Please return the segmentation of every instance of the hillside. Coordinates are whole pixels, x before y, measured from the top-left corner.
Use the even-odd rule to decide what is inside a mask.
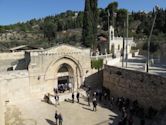
[[[46,48],[59,43],[65,43],[82,45],[81,39],[82,31],[81,31],[83,24],[83,12],[71,11],[67,11],[57,15],[48,16],[44,18],[38,19],[33,19],[29,21],[23,23],[19,23],[12,25],[4,26],[0,26],[0,43],[4,44],[1,48],[2,51],[4,47],[8,48],[13,47],[21,44],[25,44],[43,47]],[[118,3],[114,8],[115,2],[109,4],[106,8],[102,8],[98,9],[99,18],[98,23],[98,34],[107,31],[108,27],[108,9],[110,13],[110,24],[114,23],[116,36],[123,36],[125,27],[124,26],[124,22],[126,23],[127,10],[118,8]],[[133,36],[137,42],[142,41],[147,41],[150,31],[155,12],[153,10],[147,13],[143,12],[130,12],[129,19],[129,36]],[[166,9],[158,9],[156,23],[154,29],[152,41],[162,42],[166,42]],[[116,16],[114,16],[114,12],[116,12]]]

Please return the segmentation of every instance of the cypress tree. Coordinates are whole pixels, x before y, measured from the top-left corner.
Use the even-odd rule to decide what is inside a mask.
[[[82,37],[83,43],[85,46],[90,47],[94,50],[96,47],[97,30],[98,18],[98,14],[97,10],[98,12],[97,5],[97,0],[85,0],[85,7],[84,11],[83,26]]]

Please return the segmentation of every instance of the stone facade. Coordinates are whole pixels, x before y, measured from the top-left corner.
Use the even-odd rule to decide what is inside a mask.
[[[30,62],[29,66],[28,67],[29,74],[30,76],[31,90],[35,92],[37,91],[41,91],[45,92],[47,91],[51,91],[52,89],[57,87],[58,79],[58,69],[59,71],[61,65],[66,64],[70,66],[71,71],[69,76],[70,78],[71,76],[74,87],[75,90],[81,86],[84,82],[85,77],[87,72],[91,70],[90,50],[90,49],[77,48],[72,46],[66,45],[59,45],[61,46],[54,47],[43,51],[39,51],[29,52]]]
[[[61,45],[44,50],[40,50],[28,51],[24,52],[2,53],[0,54],[0,58],[1,62],[7,61],[9,64],[16,62],[16,67],[20,67],[22,64],[24,68],[21,70],[17,68],[12,71],[7,71],[8,68],[12,66],[13,65],[7,65],[8,63],[2,63],[1,66],[6,66],[5,67],[0,74],[0,93],[3,104],[5,104],[5,102],[12,102],[24,99],[27,99],[33,96],[42,95],[49,92],[53,92],[53,88],[57,88],[58,84],[59,77],[67,75],[74,88],[72,89],[75,91],[80,88],[80,86],[86,82],[86,84],[92,84],[92,85],[96,83],[96,84],[102,80],[100,77],[100,80],[95,80],[97,79],[99,74],[100,74],[101,77],[101,72],[98,74],[96,70],[92,70],[91,67],[90,49],[80,48],[75,47],[68,45],[63,45],[65,44]],[[64,64],[68,66],[68,72],[59,72],[60,69]],[[24,60],[23,63],[19,63],[19,59]],[[94,81],[98,81],[98,82],[94,82]]]
[[[111,66],[105,65],[103,73],[103,86],[109,89],[112,95],[117,97],[121,97],[121,96],[130,98],[131,100],[135,100],[137,99],[140,104],[147,108],[151,106],[159,110],[165,106],[166,104],[166,90],[165,92],[166,86],[166,78],[164,78],[160,76],[149,74],[142,72],[135,71],[129,70],[124,69]]]
[[[0,92],[1,98],[3,102],[4,105],[5,103],[6,102],[12,102],[20,100],[27,99],[30,95],[29,86],[30,88],[29,83],[29,78],[28,71],[24,70],[25,71],[12,71],[0,73],[0,90],[1,90]]]
[[[92,70],[91,67],[90,49],[80,48],[68,45],[61,45],[44,50],[38,50],[21,52],[3,53],[0,54],[0,64],[1,68],[0,77],[0,107],[1,113],[0,118],[0,122],[4,124],[4,117],[5,107],[6,103],[13,103],[17,101],[29,99],[33,97],[40,97],[47,93],[52,93],[54,88],[58,88],[58,83],[59,77],[68,76],[68,78],[73,85],[73,91],[77,91],[81,85],[86,84],[92,85],[92,86],[96,84],[101,83],[102,78],[102,74],[97,72],[96,70]],[[68,72],[58,72],[66,64]],[[11,67],[15,67],[11,71],[6,70]],[[20,64],[19,60],[23,60]],[[21,69],[16,67],[23,67]]]

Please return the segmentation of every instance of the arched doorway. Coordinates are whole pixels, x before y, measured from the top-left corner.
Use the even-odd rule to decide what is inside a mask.
[[[57,77],[58,81],[57,79],[58,83],[58,87],[59,91],[63,91],[63,92],[67,90],[69,90],[70,86],[73,88],[74,88],[74,71],[70,65],[66,63],[64,63],[60,65],[58,70]]]
[[[78,61],[74,58],[69,56],[64,56],[62,57],[61,57],[51,62],[51,63],[48,67],[45,73],[45,78],[44,78],[46,82],[52,83],[53,87],[54,88],[58,88],[58,83],[71,82],[72,82],[73,86],[73,90],[75,91],[80,88],[80,87],[83,83],[84,79],[83,81],[83,71],[82,67]]]

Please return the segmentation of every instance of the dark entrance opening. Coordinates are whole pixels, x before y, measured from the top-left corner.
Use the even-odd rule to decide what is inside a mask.
[[[73,83],[73,78],[72,80],[73,76],[73,70],[70,65],[69,65],[65,63],[61,65],[60,66],[60,67],[58,71],[58,88],[59,92],[65,92],[66,90],[73,89],[71,87],[71,83]]]
[[[58,86],[60,84],[64,84],[68,83],[68,76],[63,76],[65,77],[59,77],[58,80]]]
[[[68,90],[69,77],[67,76],[62,76],[64,77],[59,77],[58,80],[58,91],[61,92],[66,92],[64,91]]]

